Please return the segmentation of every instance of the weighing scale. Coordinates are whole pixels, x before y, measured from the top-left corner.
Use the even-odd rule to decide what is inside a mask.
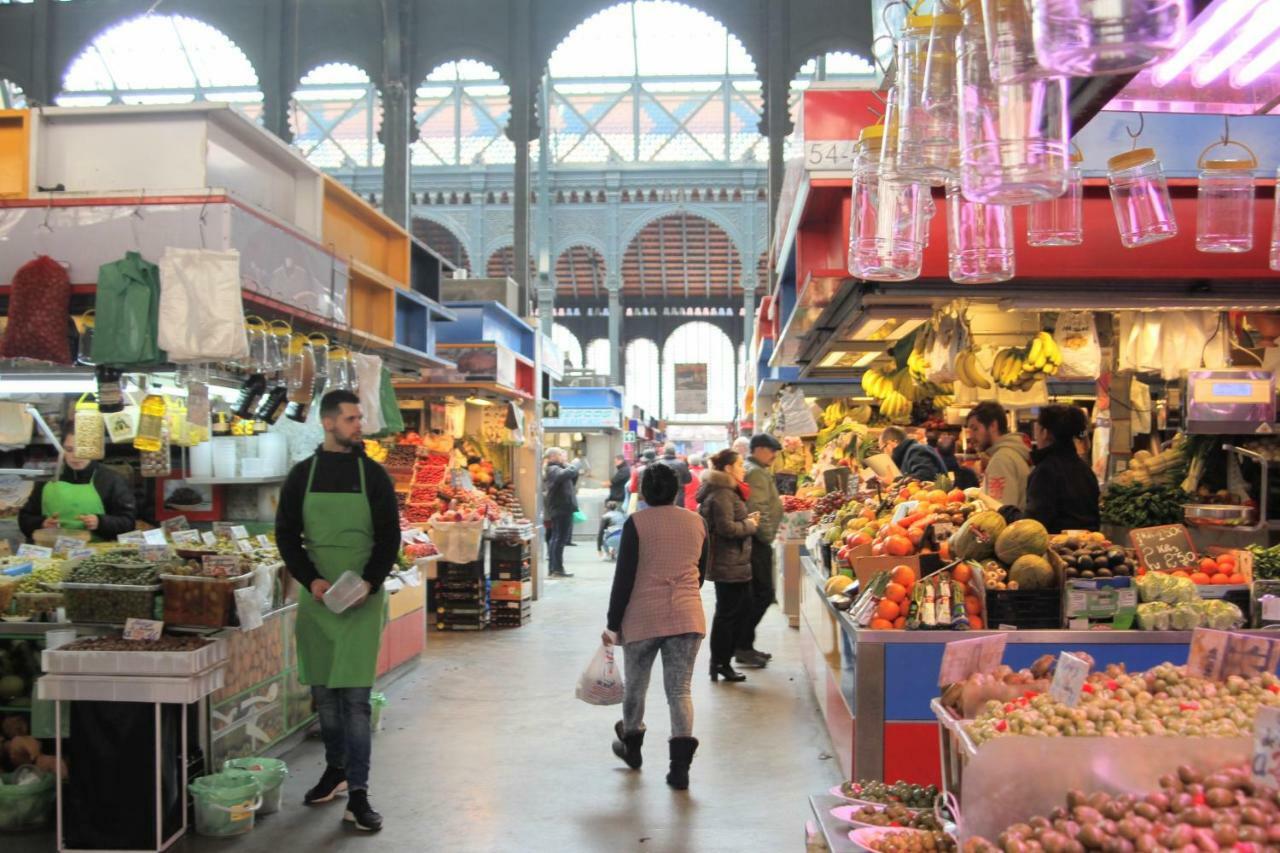
[[[1189,371],[1187,380],[1186,431],[1191,434],[1245,435],[1267,435],[1277,432],[1275,374],[1269,370],[1239,368]]]

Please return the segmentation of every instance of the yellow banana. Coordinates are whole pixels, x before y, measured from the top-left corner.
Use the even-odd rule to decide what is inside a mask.
[[[1051,334],[1044,332],[1045,347],[1047,356],[1049,363],[1057,365],[1061,364],[1062,360],[1062,353],[1060,348],[1056,341]]]
[[[1044,332],[1039,332],[1032,340],[1026,358],[1027,363],[1034,363],[1039,359],[1043,357],[1044,349],[1044,343],[1041,336]]]
[[[968,353],[970,357],[967,363],[968,370],[973,386],[981,390],[987,390],[992,387],[992,383],[985,373],[975,351],[971,350]]]

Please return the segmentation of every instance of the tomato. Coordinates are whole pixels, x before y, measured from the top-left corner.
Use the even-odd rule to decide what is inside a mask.
[[[1199,567],[1200,571],[1206,574],[1213,574],[1217,569],[1217,561],[1210,557],[1204,557],[1199,562]]]
[[[947,503],[963,503],[965,500],[965,496],[963,490],[957,488],[950,491],[947,496]]]
[[[1237,566],[1237,562],[1235,558],[1225,555],[1218,558],[1216,562],[1219,571],[1224,571],[1229,574],[1233,574]]]
[[[886,552],[886,543],[883,539],[875,542],[872,546],[872,556],[883,556]]]
[[[892,556],[908,556],[913,552],[914,548],[913,544],[907,536],[899,535],[892,535],[885,541],[885,554]]]
[[[1223,573],[1218,573],[1220,574],[1213,575],[1210,582],[1217,585],[1225,585],[1231,583],[1230,575]]]
[[[1240,574],[1232,574],[1229,578],[1229,583],[1236,585],[1242,585],[1247,583],[1247,582],[1244,576]]]
[[[1211,583],[1211,579],[1209,575],[1204,572],[1198,571],[1190,575],[1190,580],[1197,585],[1205,585]]]

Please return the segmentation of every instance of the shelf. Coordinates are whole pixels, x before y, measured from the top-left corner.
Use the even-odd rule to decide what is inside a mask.
[[[224,479],[220,478],[185,478],[184,483],[191,485],[267,485],[281,483],[285,480],[285,476],[272,476],[268,477]]]
[[[351,267],[348,295],[348,317],[353,334],[359,334],[378,346],[391,347],[395,334],[395,298],[397,289],[394,283],[381,274],[354,261]]]
[[[532,400],[533,396],[516,389],[506,387],[495,383],[465,382],[457,383],[423,383],[419,382],[403,383],[395,383],[396,392],[413,391],[429,391],[459,395],[469,391],[475,391],[488,392],[520,400]]]
[[[371,206],[339,181],[327,176],[324,180],[324,198],[322,228],[324,241],[340,256],[351,258],[353,265],[358,264],[379,272],[400,288],[408,288],[410,281],[410,235],[393,221]]]
[[[5,713],[9,714],[16,713],[31,713],[32,709],[31,706],[4,706],[0,705],[0,713]]]
[[[25,110],[0,110],[0,198],[26,198],[28,193],[28,183],[31,125],[29,112]]]

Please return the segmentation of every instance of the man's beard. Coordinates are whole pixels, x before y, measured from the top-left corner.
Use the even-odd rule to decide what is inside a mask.
[[[363,439],[362,435],[359,434],[346,438],[335,435],[334,438],[336,444],[349,449],[357,449],[363,445]]]

